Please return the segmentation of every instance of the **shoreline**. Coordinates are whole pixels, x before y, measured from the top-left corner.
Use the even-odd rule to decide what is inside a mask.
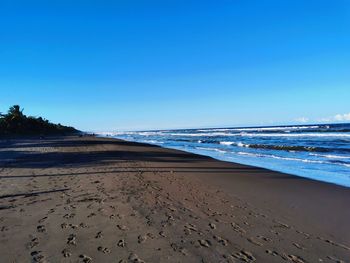
[[[255,166],[285,173],[344,186],[350,187],[349,171],[350,166],[349,157],[350,149],[348,143],[350,124],[330,124],[326,125],[298,126],[246,128],[226,128],[198,129],[142,131],[118,132],[101,132],[100,135],[111,136],[120,139],[149,143],[169,148],[183,150],[198,154],[210,156],[220,160]]]
[[[118,259],[117,262],[140,262],[136,258],[149,262],[276,262],[286,261],[295,262],[334,262],[339,259],[345,262],[350,258],[350,212],[348,208],[350,201],[350,189],[346,187],[273,171],[262,168],[217,160],[210,157],[143,143],[130,142],[118,139],[86,136],[82,137],[47,137],[41,140],[23,139],[0,141],[1,146],[0,157],[8,157],[8,162],[2,164],[0,171],[0,226],[2,230],[0,238],[0,252],[6,262],[21,262],[46,260],[56,262],[88,262],[89,257],[95,262],[104,262]]]
[[[98,135],[96,135],[96,138],[106,138],[120,140],[127,142],[144,144],[146,145],[159,147],[165,149],[174,150],[184,152],[191,154],[202,156],[206,157],[211,158],[217,161],[231,163],[241,165],[248,166],[261,169],[272,172],[277,173],[298,177],[302,179],[314,181],[321,183],[333,185],[350,189],[350,186],[349,186],[334,182],[320,180],[320,179],[313,178],[286,172],[284,171],[271,169],[256,165],[252,164],[241,163],[241,162],[230,161],[226,159],[221,159],[218,157],[211,156],[200,152],[194,152],[183,150],[184,149],[173,148],[154,143],[140,142],[126,140],[121,138],[117,138],[112,136]]]

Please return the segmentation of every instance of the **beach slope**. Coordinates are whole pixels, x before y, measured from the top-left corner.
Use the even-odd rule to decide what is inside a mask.
[[[0,248],[1,262],[255,262],[350,262],[350,189],[254,167],[219,161],[206,157],[150,145],[122,141],[114,139],[90,137],[53,137],[45,139],[18,139],[0,141]]]

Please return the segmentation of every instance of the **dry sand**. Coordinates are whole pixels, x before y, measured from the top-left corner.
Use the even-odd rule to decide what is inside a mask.
[[[0,262],[201,262],[350,262],[350,189],[343,187],[318,182],[244,165],[222,162],[206,157],[148,145],[125,142],[119,140],[90,137],[68,137],[62,138],[7,140],[0,141]]]

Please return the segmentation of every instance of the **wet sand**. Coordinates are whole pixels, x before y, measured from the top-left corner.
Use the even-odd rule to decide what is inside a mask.
[[[350,262],[350,189],[258,168],[215,160],[211,158],[154,146],[104,138],[86,137],[59,137],[61,138],[0,140],[0,262],[307,262]]]

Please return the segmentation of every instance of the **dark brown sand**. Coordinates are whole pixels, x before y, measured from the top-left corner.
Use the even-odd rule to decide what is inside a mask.
[[[202,262],[350,262],[350,189],[248,166],[223,162],[206,157],[148,145],[125,142],[119,140],[90,137],[68,137],[38,140],[28,139],[0,141],[0,262]]]

